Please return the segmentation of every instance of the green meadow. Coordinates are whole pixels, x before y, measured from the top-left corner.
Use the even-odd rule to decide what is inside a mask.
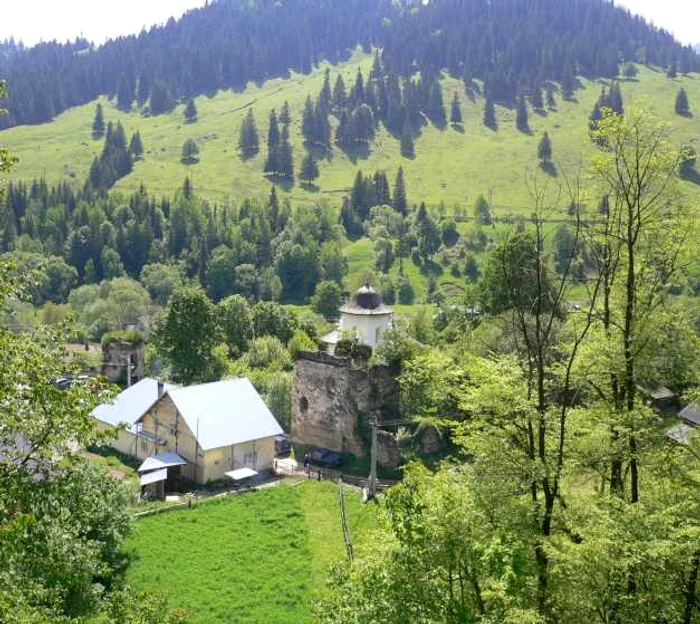
[[[552,137],[554,156],[564,170],[575,173],[593,149],[587,137],[587,120],[603,83],[584,80],[572,103],[556,95],[556,109],[540,116],[530,109],[530,135],[516,131],[514,110],[497,107],[498,131],[489,130],[482,124],[483,100],[479,95],[467,96],[460,81],[446,76],[443,80],[444,99],[447,107],[456,91],[459,95],[465,124],[460,129],[425,126],[416,141],[414,160],[401,157],[399,141],[381,128],[367,155],[349,155],[336,147],[320,164],[320,177],[313,192],[298,184],[279,190],[296,204],[328,201],[337,206],[352,183],[357,168],[367,172],[384,169],[392,180],[398,167],[403,165],[408,181],[409,200],[435,206],[444,201],[449,211],[456,203],[470,208],[479,193],[491,198],[495,215],[530,215],[531,205],[526,179],[537,171],[536,147],[544,130]],[[315,98],[322,84],[325,63],[309,75],[292,74],[286,79],[272,79],[260,85],[251,84],[242,92],[225,91],[195,99],[200,118],[193,124],[184,123],[182,104],[166,115],[145,118],[137,109],[128,114],[117,110],[114,102],[101,97],[107,121],[121,120],[128,134],[140,130],[146,153],[131,174],[118,182],[115,190],[130,191],[143,184],[155,195],[171,195],[180,187],[185,177],[190,176],[199,195],[218,201],[267,196],[271,183],[262,175],[268,114],[273,107],[279,112],[285,100],[289,101],[293,115],[291,134],[297,172],[305,151],[301,135],[301,114],[307,94]],[[67,111],[48,125],[16,127],[2,132],[2,142],[21,159],[11,178],[27,180],[44,177],[50,182],[65,181],[78,186],[85,180],[92,158],[101,151],[103,141],[91,139],[91,127],[96,101]],[[691,75],[670,79],[662,72],[640,66],[638,79],[621,82],[625,106],[649,107],[660,118],[673,124],[674,140],[692,145],[700,135],[700,117],[683,118],[674,113],[674,97],[682,85],[688,93],[691,106],[700,114],[700,75]],[[254,112],[262,145],[258,156],[243,162],[237,148],[239,127],[250,107]],[[340,72],[349,85],[360,67],[366,75],[371,65],[371,57],[357,52],[349,62],[330,68],[332,82]],[[200,147],[199,162],[190,166],[180,163],[182,143],[192,137]]]
[[[186,608],[193,624],[220,622],[254,623],[291,622],[301,624],[312,621],[313,602],[324,592],[328,567],[346,555],[340,520],[338,486],[328,482],[306,481],[295,487],[284,485],[199,504],[191,509],[166,513],[138,520],[128,547],[132,560],[126,581],[138,590],[167,590],[171,607]],[[359,490],[347,488],[345,497],[348,522],[355,548],[362,549],[362,538],[376,526],[376,507],[362,505]]]

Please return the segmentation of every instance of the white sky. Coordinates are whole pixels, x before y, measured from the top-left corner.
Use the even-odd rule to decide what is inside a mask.
[[[90,40],[98,43],[115,36],[137,33],[144,27],[164,23],[171,16],[179,17],[186,9],[204,5],[206,0],[120,0],[116,3],[108,3],[104,0],[13,0],[0,21],[0,41],[12,36],[30,46],[39,41],[72,39],[81,34]],[[616,0],[617,4],[627,7],[673,33],[683,43],[700,43],[700,2],[696,0]]]
[[[616,0],[616,4],[630,9],[633,13],[637,13],[642,15],[657,26],[665,29],[674,34],[681,43],[688,44],[694,44],[700,42],[700,2],[696,0]]]
[[[8,3],[0,20],[0,42],[14,35],[16,41],[22,40],[26,45],[32,45],[41,40],[48,41],[55,39],[60,41],[71,40],[80,35],[84,36],[89,40],[99,43],[120,35],[137,34],[144,27],[165,23],[171,16],[178,17],[187,9],[205,5],[205,0],[120,0],[115,3],[102,0],[2,0],[2,4]]]

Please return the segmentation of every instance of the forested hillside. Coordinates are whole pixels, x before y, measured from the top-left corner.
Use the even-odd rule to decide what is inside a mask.
[[[700,69],[700,60],[690,47],[683,48],[670,35],[604,0],[564,2],[557,0],[443,0],[436,2],[377,0],[303,0],[294,2],[221,0],[139,35],[121,38],[96,48],[83,39],[68,44],[46,43],[27,49],[12,42],[0,47],[0,73],[13,88],[7,106],[11,115],[0,122],[9,125],[46,122],[72,106],[84,104],[101,95],[117,96],[120,107],[128,109],[136,105],[155,115],[171,110],[176,101],[222,89],[241,89],[247,82],[288,75],[289,70],[306,73],[320,60],[338,61],[346,58],[359,43],[367,52],[372,46],[382,48],[384,64],[393,73],[407,78],[417,71],[429,82],[443,67],[469,84],[474,79],[484,80],[486,94],[498,101],[514,101],[520,92],[543,88],[548,80],[560,83],[567,97],[577,88],[576,76],[614,77],[622,61],[637,61],[686,72]]]

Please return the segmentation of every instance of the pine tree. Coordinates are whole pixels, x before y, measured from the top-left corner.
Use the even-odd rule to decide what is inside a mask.
[[[441,128],[446,122],[446,118],[441,86],[438,80],[434,80],[430,89],[429,106],[429,115],[434,124]]]
[[[556,108],[556,103],[554,95],[554,88],[551,83],[547,83],[546,88],[546,103],[548,108],[552,110]]]
[[[350,145],[353,139],[354,133],[352,127],[352,118],[345,109],[341,114],[339,124],[336,130],[335,141],[341,147]]]
[[[131,105],[134,98],[134,93],[133,88],[128,79],[125,75],[122,75],[119,84],[117,92],[117,109],[128,112],[131,108]]]
[[[542,94],[542,90],[538,87],[535,87],[532,92],[530,100],[533,108],[538,111],[544,110],[544,102]]]
[[[685,89],[681,87],[677,94],[675,102],[675,111],[678,115],[685,116],[690,116],[690,109],[688,97]]]
[[[396,211],[405,216],[408,211],[408,206],[405,181],[402,167],[399,167],[393,191],[393,206]]]
[[[521,95],[518,100],[516,112],[516,125],[517,129],[521,132],[528,133],[529,131],[528,115],[527,108],[524,96]]]
[[[405,122],[400,141],[400,145],[401,155],[406,158],[415,158],[415,148],[411,128],[407,121]]]
[[[103,137],[105,133],[105,126],[102,103],[98,103],[96,107],[95,117],[93,122],[92,129],[92,135],[94,139],[98,139]]]
[[[136,160],[140,159],[143,154],[144,150],[139,130],[132,135],[129,146],[129,151],[134,158]]]
[[[610,89],[609,96],[610,108],[616,113],[620,115],[624,115],[624,108],[622,96],[620,87],[619,82],[615,81],[612,85]]]
[[[543,163],[548,163],[551,161],[552,153],[552,147],[550,138],[547,132],[545,132],[538,146],[538,159]]]
[[[451,107],[450,123],[454,126],[461,125],[463,121],[458,93],[456,91],[453,96]]]
[[[485,126],[493,130],[497,130],[497,125],[495,107],[493,100],[490,96],[487,96],[485,101],[484,116],[483,121]]]
[[[184,118],[187,123],[192,123],[196,122],[198,117],[198,113],[194,99],[190,99],[187,104],[184,113]]]
[[[313,112],[313,130],[314,142],[325,149],[330,148],[331,134],[331,127],[328,118],[328,114],[321,106],[317,104]]]
[[[193,197],[193,190],[191,181],[189,175],[184,180],[182,188],[182,192],[184,199],[188,200]]]
[[[306,142],[313,144],[315,141],[315,122],[314,107],[310,96],[307,96],[305,103],[302,119],[302,134]]]
[[[308,152],[302,162],[299,178],[305,183],[310,184],[319,177],[319,170],[318,165],[312,154]]]
[[[324,80],[322,88],[319,94],[317,103],[321,109],[327,113],[330,111],[330,107],[331,103],[332,95],[330,83],[330,70],[326,69],[324,73]]]
[[[291,111],[289,103],[285,100],[280,116],[279,120],[284,126],[288,127],[291,123],[292,119],[291,115]]]
[[[364,85],[364,80],[363,75],[360,68],[358,69],[355,84],[352,90],[352,95],[351,99],[354,104],[358,105],[365,102]]]
[[[187,138],[183,144],[182,149],[182,157],[181,159],[184,164],[194,164],[197,160],[197,154],[199,153],[199,149],[196,143],[192,138]]]
[[[335,112],[341,111],[347,105],[347,94],[345,84],[342,75],[339,74],[334,85],[332,96],[332,107]]]
[[[253,111],[250,107],[247,114],[242,123],[239,134],[239,142],[238,146],[241,153],[241,157],[245,160],[254,156],[259,152],[259,138]]]
[[[270,113],[269,120],[268,136],[267,137],[268,150],[272,150],[278,146],[280,141],[280,134],[278,122],[275,110],[273,108]]]

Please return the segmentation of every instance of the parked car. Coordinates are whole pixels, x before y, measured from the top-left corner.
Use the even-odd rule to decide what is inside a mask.
[[[288,434],[283,434],[275,437],[275,452],[276,456],[280,457],[284,457],[288,456],[291,452],[291,445]]]
[[[324,467],[333,468],[339,467],[342,461],[342,456],[338,453],[325,448],[312,448],[308,450],[308,459],[311,464]]]

